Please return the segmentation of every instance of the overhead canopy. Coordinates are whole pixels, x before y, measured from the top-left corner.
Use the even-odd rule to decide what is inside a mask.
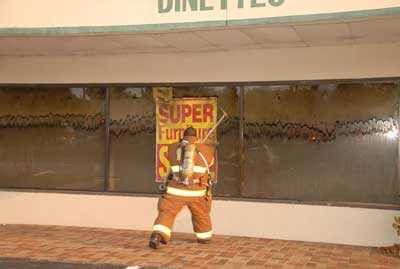
[[[48,55],[118,53],[141,53],[194,52],[246,49],[267,49],[291,47],[309,47],[325,45],[352,45],[369,43],[394,42],[400,41],[400,0],[385,1],[379,0],[365,0],[355,1],[341,0],[331,1],[309,0],[161,0],[136,1],[116,0],[67,0],[58,1],[48,0],[2,0],[0,7],[0,55]]]
[[[287,23],[283,25],[262,25],[230,26],[215,28],[209,28],[143,32],[121,33],[85,34],[75,35],[52,35],[48,36],[38,35],[32,36],[10,35],[0,37],[0,55],[9,56],[64,55],[112,54],[159,53],[202,52],[236,50],[289,48],[296,47],[334,46],[400,42],[400,15],[395,16],[371,17],[359,19],[353,19],[349,21],[324,21],[304,23]]]
[[[388,77],[399,77],[398,61],[400,46],[400,0],[323,1],[319,0],[156,0],[137,1],[123,0],[59,0],[2,0],[0,6],[0,76],[0,83],[103,83],[107,82],[124,83],[156,83],[244,81],[256,81]],[[171,5],[178,2],[181,6]]]

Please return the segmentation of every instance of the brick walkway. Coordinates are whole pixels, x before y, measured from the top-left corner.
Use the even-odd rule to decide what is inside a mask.
[[[275,240],[239,237],[215,236],[213,243],[209,245],[198,245],[193,235],[183,234],[176,234],[170,246],[154,251],[147,247],[149,232],[125,230],[82,228],[47,226],[9,225],[0,227],[0,258],[26,258],[38,260],[72,263],[107,264],[130,266],[139,266],[169,268],[255,268],[294,269],[294,268],[341,269],[351,268],[358,269],[377,269],[400,268],[400,259],[384,256],[378,253],[376,249],[360,247]]]

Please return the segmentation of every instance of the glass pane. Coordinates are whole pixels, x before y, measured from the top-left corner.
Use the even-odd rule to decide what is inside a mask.
[[[210,96],[218,97],[218,107],[221,108],[227,112],[229,116],[217,130],[218,142],[218,183],[215,190],[215,195],[220,196],[238,196],[240,191],[240,185],[239,150],[239,125],[238,92],[235,87],[174,87],[174,97],[206,97]],[[219,113],[219,118],[223,113]]]
[[[399,190],[397,176],[398,129],[396,119],[398,104],[398,90],[394,83],[372,83],[368,84],[338,84],[303,86],[277,86],[245,87],[245,113],[246,165],[245,170],[246,180],[245,195],[251,197],[287,199],[292,200],[350,202],[377,203],[399,203]]]
[[[155,181],[155,105],[151,88],[122,88],[113,90],[111,94],[111,142],[111,190],[121,192],[150,193],[158,193],[158,186]],[[237,149],[234,145],[238,145],[238,134],[237,95],[235,89],[224,87],[173,87],[174,97],[193,97],[218,96],[219,106],[224,108],[229,113],[230,117],[219,130],[218,137],[220,143],[218,160],[219,168],[219,183],[217,187],[217,195],[238,195],[238,174]]]
[[[73,88],[57,89],[15,89],[1,88],[0,93],[0,187],[9,187],[78,190],[91,190],[102,191],[104,184],[104,99],[104,92],[98,89]]]
[[[111,105],[110,109],[111,121],[111,149],[110,172],[110,190],[118,192],[157,193],[159,188],[155,182],[155,105],[151,88],[116,88],[111,91]]]

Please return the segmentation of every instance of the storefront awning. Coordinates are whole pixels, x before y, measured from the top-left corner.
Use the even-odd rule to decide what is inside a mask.
[[[400,15],[395,16],[391,15],[350,20],[326,21],[277,25],[254,25],[172,30],[144,32],[83,34],[25,36],[8,34],[0,37],[0,56],[30,56],[53,55],[77,55],[163,53],[206,52],[219,51],[287,48],[302,47],[334,46],[400,42]]]

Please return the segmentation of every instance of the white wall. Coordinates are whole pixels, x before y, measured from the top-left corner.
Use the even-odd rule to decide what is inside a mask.
[[[212,214],[214,226],[214,233],[222,235],[231,235],[293,240],[335,243],[368,246],[378,246],[391,245],[399,240],[391,226],[395,215],[399,215],[399,211],[336,207],[247,202],[225,201],[214,201]],[[115,228],[145,230],[150,230],[157,213],[156,208],[157,199],[142,197],[73,194],[38,193],[0,191],[0,223],[9,224],[31,224]],[[184,210],[178,217],[174,230],[180,232],[192,232],[188,211]]]
[[[112,55],[12,57],[0,57],[0,83],[151,83],[206,82],[226,82],[305,80],[338,79],[384,77],[391,77],[400,76],[400,43],[334,47],[318,47],[246,50],[194,53],[134,54]]]

